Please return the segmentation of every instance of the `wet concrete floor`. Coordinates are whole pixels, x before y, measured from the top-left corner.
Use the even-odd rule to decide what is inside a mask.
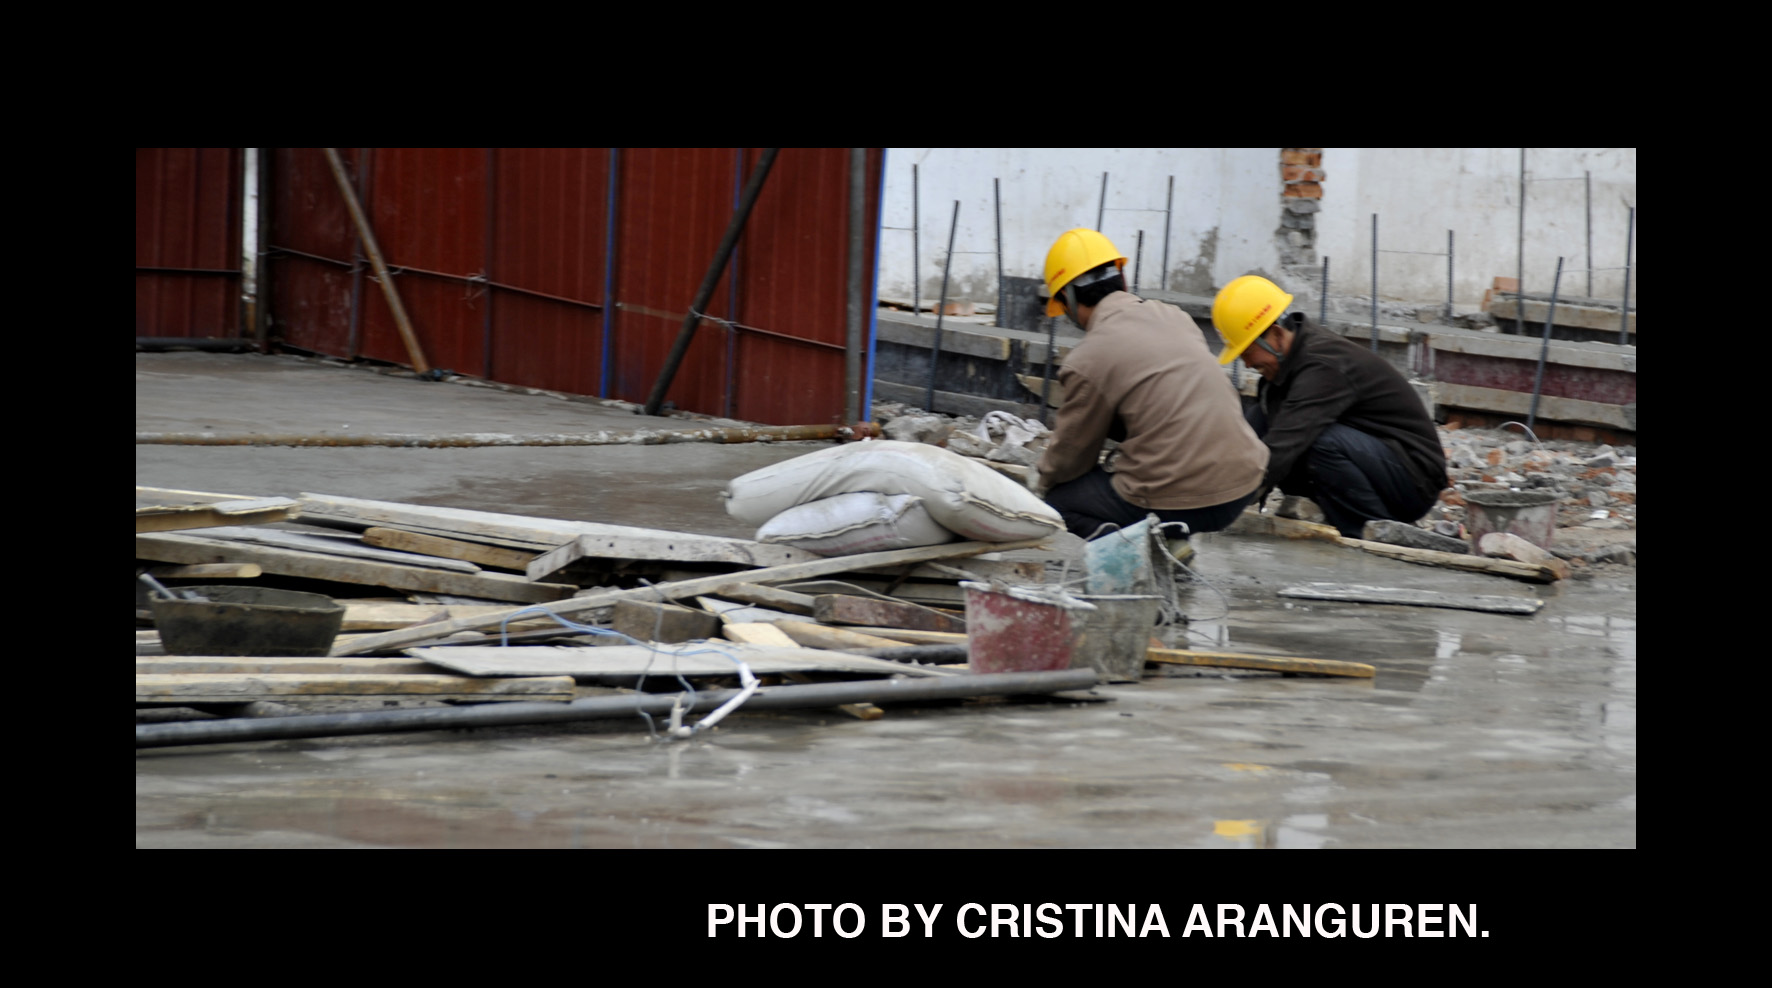
[[[1183,590],[1191,641],[1203,648],[1353,660],[1377,666],[1375,681],[1155,672],[1139,684],[1098,688],[1112,703],[986,702],[890,708],[883,719],[864,723],[831,710],[736,714],[708,735],[685,742],[654,742],[641,721],[145,750],[136,757],[136,834],[138,847],[1634,847],[1636,843],[1636,569],[1599,566],[1591,577],[1547,587],[1413,565],[1314,542],[1219,534],[1199,538],[1198,581]],[[248,494],[322,493],[747,536],[720,508],[717,493],[731,476],[822,447],[817,443],[479,449],[137,447],[137,484]],[[137,431],[299,432],[350,425],[363,431],[528,433],[693,426],[581,402],[391,377],[291,358],[182,353],[137,355]],[[1541,598],[1547,605],[1535,616],[1277,598],[1280,587],[1316,580]]]

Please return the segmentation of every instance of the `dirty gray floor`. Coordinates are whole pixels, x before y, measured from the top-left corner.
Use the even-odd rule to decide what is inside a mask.
[[[1063,848],[1632,847],[1636,845],[1636,569],[1607,565],[1551,588],[1418,566],[1319,543],[1221,534],[1202,537],[1186,602],[1197,647],[1363,661],[1379,668],[1376,680],[1165,675],[1102,690],[1114,703],[983,703],[893,709],[873,723],[824,712],[736,714],[710,735],[687,743],[655,743],[640,722],[148,750],[136,753],[136,838],[138,847],[1048,847]],[[694,445],[424,450],[136,445],[137,484],[258,495],[332,494],[747,536],[720,508],[717,493],[729,478],[824,444]],[[382,375],[293,357],[137,353],[137,432],[555,432],[687,426],[590,403]],[[1274,595],[1282,586],[1317,580],[1542,598],[1548,606],[1530,617],[1428,608],[1287,600]]]

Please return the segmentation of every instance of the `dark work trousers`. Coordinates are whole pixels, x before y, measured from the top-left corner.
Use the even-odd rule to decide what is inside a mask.
[[[1112,485],[1112,474],[1097,466],[1083,476],[1057,485],[1047,492],[1044,500],[1061,514],[1069,532],[1085,539],[1091,538],[1106,523],[1125,528],[1144,520],[1147,515],[1156,515],[1160,522],[1182,522],[1187,524],[1189,533],[1218,531],[1230,525],[1254,498],[1255,490],[1230,502],[1196,509],[1155,509],[1138,506],[1124,499]],[[1165,532],[1171,538],[1181,536],[1180,530],[1170,529]]]
[[[1328,522],[1346,537],[1361,538],[1365,521],[1379,519],[1415,523],[1434,504],[1434,498],[1423,499],[1408,468],[1393,449],[1374,436],[1336,422],[1323,430],[1304,456],[1298,459],[1289,475],[1276,484],[1286,494],[1309,498],[1321,508]],[[1246,417],[1257,435],[1265,436],[1268,424],[1265,411],[1256,403],[1246,408]]]

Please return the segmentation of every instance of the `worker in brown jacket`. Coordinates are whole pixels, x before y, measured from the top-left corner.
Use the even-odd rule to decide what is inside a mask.
[[[1045,268],[1049,316],[1068,315],[1086,334],[1070,352],[1059,372],[1064,399],[1032,485],[1061,514],[1070,532],[1088,539],[1105,525],[1130,526],[1153,514],[1162,522],[1185,522],[1187,532],[1217,531],[1229,525],[1255,496],[1267,466],[1268,450],[1244,419],[1238,397],[1194,321],[1177,307],[1128,294],[1122,272],[1126,260],[1100,232],[1074,228],[1061,236],[1048,253]],[[1105,440],[1120,444],[1110,469],[1099,464]],[[1183,530],[1167,529],[1172,539]]]
[[[1264,378],[1247,418],[1271,452],[1263,492],[1276,486],[1288,494],[1311,498],[1341,535],[1359,538],[1367,520],[1417,521],[1430,509],[1449,482],[1438,432],[1421,400],[1401,373],[1371,350],[1314,324],[1301,313],[1286,313],[1293,298],[1267,279],[1249,274],[1234,280],[1218,293],[1213,309],[1213,324],[1225,341],[1219,362],[1227,364],[1239,357]]]

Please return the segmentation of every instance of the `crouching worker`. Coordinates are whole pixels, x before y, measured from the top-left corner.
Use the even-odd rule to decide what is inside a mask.
[[[1248,421],[1270,451],[1262,495],[1276,486],[1285,493],[1312,499],[1342,536],[1360,538],[1365,521],[1379,519],[1414,523],[1428,511],[1448,482],[1445,459],[1436,428],[1418,396],[1399,371],[1367,348],[1316,325],[1299,312],[1285,312],[1293,297],[1265,278],[1252,275],[1236,278],[1217,294],[1212,319],[1225,344],[1219,359],[1225,365],[1238,358],[1261,376],[1256,402],[1247,409]]]
[[[1063,402],[1031,487],[1061,514],[1070,532],[1087,539],[1108,523],[1127,528],[1153,513],[1163,522],[1184,522],[1193,533],[1223,530],[1252,501],[1262,481],[1269,453],[1243,417],[1238,396],[1212,355],[1202,330],[1180,308],[1128,294],[1122,272],[1127,259],[1100,232],[1076,228],[1060,236],[1044,262],[1049,316],[1067,315],[1085,334],[1058,370]],[[1111,472],[1099,465],[1101,449],[1108,438],[1119,443]],[[1184,557],[1185,547],[1171,549]]]

